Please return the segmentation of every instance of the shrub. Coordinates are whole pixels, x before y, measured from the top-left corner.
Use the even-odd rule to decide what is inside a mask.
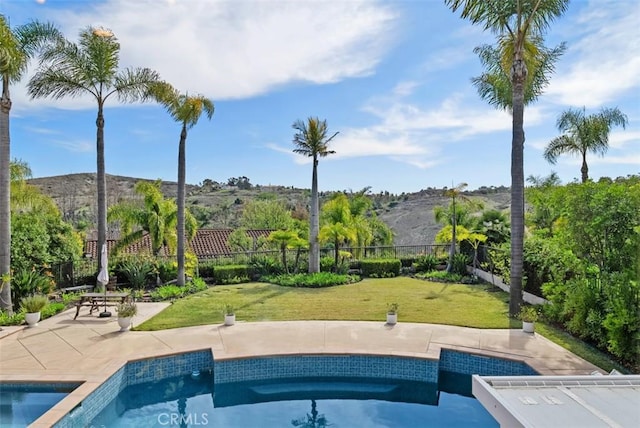
[[[0,311],[0,326],[7,326],[20,325],[24,323],[24,312],[16,312],[11,316],[4,312]]]
[[[166,285],[159,287],[154,291],[151,294],[152,299],[156,301],[168,300],[178,298],[183,296],[185,290],[183,288],[176,285]]]
[[[124,302],[119,304],[116,308],[116,312],[117,312],[119,317],[126,318],[132,317],[136,315],[137,313],[137,306],[135,302]]]
[[[178,269],[176,261],[170,261],[159,261],[156,263],[156,267],[159,278],[162,283],[168,282],[177,278],[177,273]]]
[[[186,284],[186,286],[188,293],[194,293],[202,291],[207,289],[208,287],[204,280],[203,279],[199,277],[194,277],[190,282]]]
[[[259,277],[267,275],[278,275],[284,273],[284,268],[281,262],[275,257],[270,257],[266,256],[264,257],[257,257],[252,259],[249,265],[251,267],[251,271],[257,276]]]
[[[154,264],[148,259],[141,257],[132,257],[121,262],[119,266],[119,270],[125,277],[134,289],[144,289],[151,274],[155,269]]]
[[[453,259],[452,268],[452,272],[463,276],[467,275],[467,266],[469,262],[469,258],[466,254],[460,253],[455,253]]]
[[[435,255],[431,254],[424,254],[426,255],[421,255],[417,257],[415,261],[414,266],[416,272],[427,272],[435,270],[439,263],[438,259]]]
[[[207,260],[202,262],[198,264],[198,273],[199,277],[204,278],[214,278],[215,262],[211,260]]]
[[[67,308],[67,307],[64,303],[60,302],[51,302],[41,310],[41,318],[43,319],[48,318],[61,312]]]
[[[20,306],[23,311],[27,313],[32,313],[41,312],[49,303],[47,296],[38,294],[29,296],[22,298],[20,302]]]
[[[422,274],[417,274],[416,277],[420,279],[424,279],[436,282],[461,283],[462,279],[461,275],[455,273],[451,273],[444,271],[433,271]]]
[[[62,302],[65,307],[66,307],[70,306],[74,304],[79,300],[82,293],[76,292],[71,292],[69,293],[63,293],[61,296]]]
[[[416,260],[416,258],[412,256],[402,256],[404,257],[400,257],[401,265],[401,267],[406,268],[412,267],[414,264]]]
[[[396,314],[398,313],[399,305],[398,303],[389,303],[387,306],[387,313],[390,314]]]
[[[359,276],[332,273],[328,272],[319,272],[310,274],[306,273],[302,274],[278,275],[278,276],[265,277],[264,280],[271,283],[283,286],[294,287],[299,287],[318,288],[346,284],[356,282],[359,280]]]
[[[537,321],[539,317],[539,313],[537,308],[534,306],[522,306],[522,307],[518,315],[518,319],[522,320],[524,322],[533,322]]]
[[[20,302],[22,298],[36,294],[41,294],[46,295],[50,293],[54,285],[52,278],[43,271],[34,268],[30,269],[25,269],[17,271],[11,278],[11,283],[12,301],[16,303]]]
[[[640,284],[620,274],[610,276],[606,289],[608,310],[603,322],[607,336],[607,349],[614,355],[628,362],[635,364],[640,364]]]
[[[213,277],[216,284],[221,284],[240,283],[233,281],[243,280],[249,282],[249,267],[246,265],[226,265],[224,266],[216,266],[214,270],[214,275]]]
[[[228,303],[227,303],[223,305],[223,311],[224,315],[234,315],[235,313],[235,308],[232,304]]]
[[[362,275],[366,277],[376,277],[381,278],[398,276],[400,273],[401,263],[399,259],[365,259],[360,262]]]

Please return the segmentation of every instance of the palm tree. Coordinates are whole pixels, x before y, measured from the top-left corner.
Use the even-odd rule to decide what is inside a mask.
[[[457,239],[456,234],[457,230],[457,226],[462,218],[458,217],[464,217],[464,222],[463,226],[467,226],[470,221],[468,209],[458,209],[456,203],[456,199],[461,199],[466,202],[471,202],[468,198],[462,194],[468,185],[467,183],[461,183],[454,187],[444,189],[444,196],[451,198],[451,203],[450,210],[445,210],[438,206],[434,211],[436,221],[451,225],[452,231],[451,233],[452,237],[449,253],[449,257],[446,271],[451,273],[453,266],[453,259],[456,251]]]
[[[287,262],[286,253],[288,248],[299,248],[302,243],[297,231],[293,230],[278,230],[270,233],[268,237],[268,241],[276,244],[281,252],[281,258],[285,272],[288,274],[289,270]]]
[[[334,246],[334,269],[338,269],[340,246],[345,243],[357,241],[358,237],[358,233],[363,233],[354,222],[354,218],[352,215],[350,201],[344,193],[337,193],[333,198],[325,203],[322,208],[322,227],[319,232],[319,241],[324,242],[331,242]]]
[[[312,177],[310,218],[309,255],[309,273],[315,273],[320,271],[320,259],[318,235],[319,233],[319,214],[318,183],[317,176],[318,158],[327,156],[336,153],[328,149],[328,145],[339,132],[334,133],[331,137],[327,138],[328,130],[326,120],[320,120],[317,118],[309,117],[306,123],[298,119],[292,126],[296,131],[293,141],[295,148],[292,152],[306,156],[311,157],[313,162]]]
[[[164,245],[171,250],[175,249],[178,240],[176,229],[178,214],[178,209],[175,202],[171,199],[165,199],[160,189],[161,181],[158,180],[154,182],[140,181],[135,184],[135,191],[143,197],[143,203],[122,202],[110,207],[108,211],[108,219],[110,223],[116,221],[120,222],[121,236],[114,250],[116,252],[140,240],[146,232],[151,238],[152,254],[157,257]],[[197,222],[193,216],[187,215],[187,235],[191,238],[195,235]]]
[[[587,116],[584,109],[570,109],[563,112],[558,119],[557,128],[564,134],[550,141],[544,152],[544,158],[554,165],[561,154],[576,154],[582,157],[581,175],[582,183],[588,181],[588,166],[586,160],[587,151],[604,156],[609,147],[608,138],[612,126],[617,125],[625,128],[628,122],[627,116],[617,108],[602,108],[600,113]]]
[[[181,94],[167,83],[158,83],[151,88],[154,95],[166,109],[174,120],[182,125],[179,142],[178,163],[178,189],[177,200],[178,210],[177,233],[177,261],[178,265],[177,280],[177,286],[183,286],[185,282],[185,205],[186,181],[186,148],[187,130],[195,126],[204,112],[209,120],[213,117],[214,105],[211,100],[201,95],[191,96],[187,94]]]
[[[0,274],[5,280],[0,288],[0,309],[5,310],[9,314],[13,314],[13,306],[11,300],[10,270],[11,266],[11,231],[10,188],[11,184],[10,163],[10,132],[9,117],[12,104],[10,93],[10,84],[17,82],[24,76],[30,59],[34,57],[44,45],[60,36],[59,31],[51,24],[33,22],[11,29],[8,20],[4,15],[0,15],[0,73],[2,77],[2,94],[0,100]]]
[[[494,66],[504,74],[508,69],[511,89],[510,98],[508,91],[501,91],[497,98],[502,106],[509,106],[512,113],[511,189],[511,229],[510,295],[509,314],[513,318],[519,313],[522,302],[524,219],[524,106],[527,101],[525,89],[531,86],[530,74],[545,76],[553,67],[553,58],[545,65],[541,59],[527,63],[527,52],[531,52],[531,46],[542,46],[544,32],[556,18],[560,17],[568,8],[569,0],[445,0],[445,4],[455,12],[461,9],[461,17],[469,20],[474,24],[481,24],[484,28],[497,34],[500,50],[499,63]],[[537,87],[536,93],[541,93],[545,79],[543,84]],[[556,56],[564,49],[560,48]]]
[[[129,68],[118,71],[120,46],[116,37],[111,31],[101,28],[88,27],[80,31],[78,45],[63,39],[54,45],[47,46],[42,54],[40,67],[28,83],[28,92],[31,98],[51,97],[56,99],[89,95],[96,100],[98,109],[96,121],[97,181],[98,249],[106,242],[107,224],[107,203],[104,146],[104,127],[105,123],[103,111],[105,103],[114,94],[120,102],[144,101],[149,95],[149,86],[160,79],[157,73],[147,68]],[[98,267],[101,262],[99,253]]]

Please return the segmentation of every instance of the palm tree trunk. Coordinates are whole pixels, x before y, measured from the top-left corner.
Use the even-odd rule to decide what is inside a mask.
[[[3,75],[3,79],[2,96],[0,100],[0,275],[2,275],[10,273],[11,231],[10,190],[10,146],[9,115],[11,107],[11,101],[9,91],[9,81],[8,76]],[[0,280],[0,308],[9,315],[13,315],[13,307],[11,299],[11,289],[10,280],[4,281]]]
[[[178,171],[177,216],[177,263],[178,265],[177,280],[177,286],[184,286],[185,282],[185,198],[186,176],[186,142],[187,134],[186,123],[183,123],[179,144],[178,167]]]
[[[512,140],[511,167],[511,252],[510,275],[510,289],[509,316],[514,317],[519,313],[522,301],[523,257],[524,223],[524,167],[523,150],[525,137],[523,128],[524,102],[524,84],[527,74],[527,70],[522,57],[522,52],[521,48],[516,52],[512,72],[513,87]]]
[[[588,179],[588,166],[586,160],[586,151],[585,151],[583,152],[582,153],[582,160],[581,173],[581,177],[582,183],[586,183]]]
[[[100,100],[98,103],[98,112],[96,121],[97,131],[96,147],[97,153],[97,188],[98,244],[97,248],[101,248],[106,243],[107,225],[107,206],[105,160],[104,145],[104,127],[103,104]],[[97,267],[101,266],[101,253],[98,251],[98,262]]]
[[[457,220],[456,215],[455,194],[452,200],[452,209],[453,213],[452,220],[452,241],[450,247],[448,263],[445,271],[451,273],[453,269],[453,261],[456,249],[456,232]]]
[[[319,243],[318,239],[319,229],[319,207],[318,194],[317,171],[318,160],[314,155],[313,162],[311,198],[310,221],[310,238],[309,261],[309,273],[316,273],[320,271],[319,250]]]

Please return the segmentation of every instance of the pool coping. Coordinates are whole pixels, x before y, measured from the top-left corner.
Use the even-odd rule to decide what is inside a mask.
[[[210,351],[216,361],[221,361],[246,358],[309,355],[357,355],[407,357],[432,360],[439,359],[442,349],[451,350],[488,357],[523,362],[542,375],[589,374],[600,369],[536,333],[530,334],[514,329],[480,329],[429,324],[400,322],[392,327],[381,322],[355,321],[316,321],[238,322],[232,327],[216,324],[150,332],[133,331],[125,333],[117,333],[117,323],[113,320],[106,324],[95,325],[90,318],[84,323],[52,322],[35,329],[22,329],[0,338],[1,382],[39,382],[72,381],[83,383],[33,423],[33,427],[51,426],[56,423],[113,374],[130,361],[175,355],[193,351]],[[37,370],[32,368],[22,369],[5,365],[4,348],[26,350],[25,356]],[[82,366],[70,367],[52,357],[57,347],[81,353],[75,358],[93,369]],[[102,346],[106,355],[96,356],[98,346]],[[121,347],[127,351],[120,355],[116,352]],[[47,340],[56,345],[44,347]],[[74,342],[88,344],[85,349]],[[99,363],[99,371],[94,368]]]

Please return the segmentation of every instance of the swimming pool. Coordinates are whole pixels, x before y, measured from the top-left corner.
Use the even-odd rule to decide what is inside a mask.
[[[55,427],[115,426],[128,411],[134,419],[151,415],[152,419],[132,424],[143,426],[186,426],[215,426],[210,421],[216,420],[216,426],[248,426],[244,418],[258,410],[261,427],[267,415],[286,416],[286,424],[322,414],[348,427],[345,413],[363,415],[383,415],[397,427],[400,419],[416,414],[416,418],[434,418],[434,412],[444,412],[445,418],[476,413],[490,419],[488,426],[495,426],[495,422],[476,400],[470,397],[470,374],[493,375],[529,375],[538,373],[522,362],[489,357],[442,349],[439,360],[396,356],[360,355],[294,355],[218,360],[214,360],[211,349],[129,362],[91,393],[76,408],[57,423]],[[228,425],[234,420],[243,420],[244,425]],[[375,426],[386,426],[376,419],[371,419]]]
[[[265,380],[213,385],[213,376],[207,372],[198,376],[186,375],[127,387],[91,421],[90,426],[121,427],[141,426],[149,427],[174,426],[251,427],[272,428],[290,426],[319,427],[323,426],[344,427],[407,427],[424,426],[426,420],[432,426],[463,427],[498,427],[497,423],[476,399],[440,391],[435,383],[400,381],[376,378],[312,378]]]
[[[79,385],[79,383],[0,383],[0,428],[4,428],[26,426],[33,422],[57,403],[65,397]]]

